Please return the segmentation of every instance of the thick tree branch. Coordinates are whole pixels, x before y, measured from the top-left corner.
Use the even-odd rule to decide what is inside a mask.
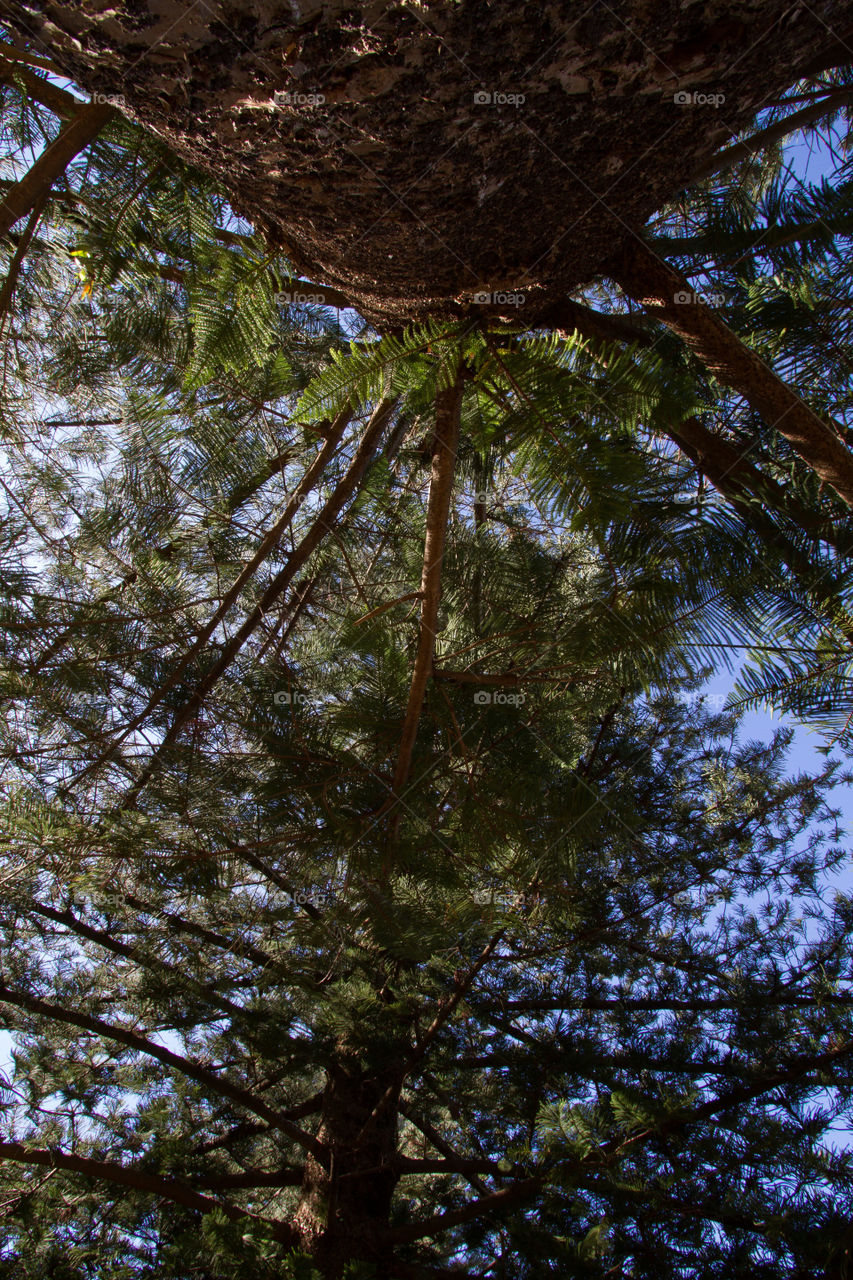
[[[43,212],[47,199],[47,192],[37,199],[23,233],[19,238],[6,277],[0,290],[0,334],[5,326],[6,317],[10,310],[21,267]]]
[[[302,1183],[304,1172],[303,1167],[290,1167],[282,1169],[269,1171],[257,1169],[249,1169],[239,1173],[203,1176],[197,1180],[199,1186],[215,1191],[248,1188],[298,1186]]]
[[[501,1171],[496,1162],[485,1159],[446,1158],[442,1159],[398,1157],[395,1161],[395,1167],[402,1174],[430,1173],[452,1175],[482,1175],[498,1177],[512,1176],[505,1171]]]
[[[99,104],[85,106],[67,123],[53,142],[48,145],[27,173],[6,192],[0,203],[0,237],[4,236],[19,219],[30,213],[37,204],[45,199],[54,183],[66,169],[73,159],[95,139],[116,113],[113,107]]]
[[[712,157],[693,173],[692,181],[696,182],[722,172],[768,148],[781,139],[822,119],[853,100],[853,89],[848,87],[831,91],[817,101],[767,126],[755,134],[732,145],[722,152]]]
[[[392,1245],[407,1243],[428,1237],[433,1238],[454,1227],[498,1211],[503,1211],[524,1201],[541,1189],[543,1182],[542,1177],[532,1177],[512,1184],[477,1200],[463,1207],[434,1216],[419,1223],[392,1229],[385,1238]]]
[[[654,337],[632,317],[615,313],[606,314],[570,299],[566,298],[551,304],[545,310],[538,313],[530,324],[530,328],[545,328],[569,335],[575,332],[595,343],[628,343],[646,348],[653,345]]]
[[[794,391],[709,308],[696,300],[687,279],[658,256],[637,238],[611,268],[611,274],[626,292],[678,335],[720,382],[738,392],[774,431],[778,431],[819,478],[834,489],[848,506],[853,507],[853,456],[830,425],[822,420]]]
[[[711,431],[696,417],[680,420],[676,427],[667,429],[666,434],[706,476],[718,491],[731,498],[745,500],[758,499],[798,525],[803,531],[833,546],[843,554],[849,554],[852,538],[843,542],[828,519],[802,505],[778,482],[758,469],[731,443],[719,434]]]
[[[407,706],[400,737],[397,760],[392,782],[393,794],[399,797],[409,778],[413,752],[426,690],[434,659],[437,620],[441,594],[441,573],[452,494],[459,438],[461,409],[465,372],[460,364],[452,385],[436,394],[436,418],[420,592],[422,597],[418,644]]]
[[[579,1000],[569,995],[562,999],[558,997],[471,1002],[476,1014],[490,1011],[505,1012],[596,1011],[678,1011],[695,1012],[718,1011],[747,1011],[751,1008],[816,1008],[824,1004],[853,1005],[853,993],[829,993],[821,996],[797,996],[775,997],[769,994],[755,997],[751,1003],[745,1000],[737,1001],[727,998],[662,998],[658,997],[590,998]]]
[[[220,1210],[231,1220],[269,1221],[234,1205],[210,1198],[177,1181],[160,1177],[134,1167],[78,1156],[52,1148],[30,1148],[19,1142],[0,1141],[0,1158],[20,1163],[64,1170],[97,1180],[120,1185],[206,1213]],[[293,1244],[298,1242],[296,1234],[286,1223],[272,1223],[277,1240]],[[233,1182],[235,1187],[243,1184]]]
[[[467,1161],[467,1157],[461,1157],[446,1139],[425,1119],[417,1115],[412,1106],[401,1099],[399,1106],[399,1111],[405,1118],[427,1138],[430,1143],[448,1162],[460,1165]],[[480,1177],[472,1173],[462,1174],[473,1188],[482,1196],[490,1194],[490,1189],[481,1181]]]
[[[846,1042],[819,1055],[805,1055],[751,1085],[742,1085],[689,1111],[672,1114],[653,1127],[628,1137],[621,1136],[592,1151],[583,1161],[592,1166],[608,1162],[628,1147],[651,1137],[695,1124],[759,1098],[780,1086],[794,1081],[814,1071],[827,1067],[853,1051],[853,1043]],[[460,1208],[437,1215],[422,1222],[391,1230],[385,1238],[392,1244],[407,1243],[427,1237],[433,1238],[453,1227],[514,1205],[539,1191],[547,1182],[547,1174],[541,1174],[522,1180]]]
[[[825,218],[807,222],[770,226],[733,234],[701,234],[681,237],[677,236],[657,237],[650,244],[657,254],[664,256],[681,256],[713,260],[719,264],[743,257],[748,252],[762,253],[794,243],[803,244],[816,240],[826,242],[836,236],[853,236],[853,214],[846,209],[835,215],[829,215]]]
[[[30,70],[27,66],[13,60],[7,46],[0,42],[0,84],[23,89],[28,97],[46,107],[60,118],[69,119],[86,107],[87,103]]]

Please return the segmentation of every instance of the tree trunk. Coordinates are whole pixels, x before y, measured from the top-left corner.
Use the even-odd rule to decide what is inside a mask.
[[[451,506],[460,431],[460,421],[465,372],[460,364],[452,385],[436,394],[436,422],[432,448],[431,471],[420,594],[422,598],[419,637],[406,712],[402,729],[392,788],[394,795],[400,798],[409,777],[413,752],[428,682],[433,666],[441,592],[442,565]]]
[[[434,315],[504,313],[528,319],[598,273],[605,258],[683,187],[698,169],[811,64],[833,61],[850,20],[847,0],[815,0],[799,7],[788,0],[590,0],[542,0],[532,22],[524,7],[477,0],[432,0],[425,6],[355,4],[349,1],[238,4],[225,0],[190,5],[171,0],[139,0],[121,6],[78,0],[0,0],[5,23],[88,90],[121,95],[127,112],[225,184],[236,208],[283,248],[302,273],[340,289],[381,326]]]
[[[347,1263],[356,1260],[375,1265],[377,1280],[384,1280],[390,1273],[390,1246],[381,1239],[388,1232],[391,1200],[398,1176],[393,1164],[396,1155],[399,1086],[395,1089],[392,1075],[366,1075],[344,1057],[328,1071],[317,1138],[329,1152],[327,1164],[308,1153],[300,1201],[293,1222],[305,1250],[325,1280],[339,1280]]]

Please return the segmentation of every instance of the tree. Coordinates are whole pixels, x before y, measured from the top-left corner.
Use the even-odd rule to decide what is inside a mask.
[[[642,244],[584,290],[541,292],[535,313],[437,305],[420,324],[396,324],[400,275],[352,281],[374,305],[339,314],[352,289],[300,279],[297,259],[232,215],[220,185],[103,101],[84,106],[43,76],[43,53],[6,48],[7,278],[0,297],[4,333],[3,697],[6,703],[0,999],[15,1051],[4,1100],[2,1275],[276,1277],[843,1275],[850,1260],[851,1172],[831,1138],[851,1108],[850,896],[834,880],[846,863],[831,788],[850,779],[836,763],[815,777],[784,778],[784,732],[769,746],[737,742],[735,714],[710,715],[696,695],[707,659],[730,645],[753,646],[744,692],[811,713],[847,740],[849,623],[847,464],[850,185],[843,156],[824,188],[794,191],[775,151],[782,130],[844,119],[850,82],[827,38],[779,108],[716,161],[722,168],[660,208]],[[59,7],[51,55],[75,65]],[[781,59],[804,28],[775,32]],[[671,281],[689,284],[689,300],[668,304]],[[725,46],[750,28],[716,29]]]

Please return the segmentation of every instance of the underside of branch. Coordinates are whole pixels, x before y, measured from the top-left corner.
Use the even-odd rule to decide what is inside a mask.
[[[626,252],[611,267],[611,274],[627,294],[678,335],[719,381],[740,394],[773,430],[777,430],[823,482],[831,486],[848,506],[853,507],[853,456],[830,424],[822,420],[796,393],[708,307],[694,298],[692,288],[684,276],[660,258],[637,237]]]
[[[28,1148],[22,1143],[11,1141],[0,1141],[0,1159],[44,1167],[61,1169],[97,1180],[120,1185],[207,1213],[217,1210],[224,1213],[230,1220],[243,1220],[268,1221],[237,1206],[212,1199],[176,1181],[160,1177],[136,1168],[67,1153],[54,1148]],[[286,1243],[297,1243],[296,1235],[286,1223],[274,1223],[276,1238]],[[236,1187],[245,1184],[232,1180],[231,1185]],[[228,1179],[222,1179],[223,1186]]]
[[[19,219],[30,213],[37,204],[45,199],[54,183],[64,172],[73,159],[95,139],[115,114],[115,109],[110,105],[92,104],[84,107],[67,123],[53,142],[48,145],[27,173],[6,192],[0,203],[0,237],[4,236]]]

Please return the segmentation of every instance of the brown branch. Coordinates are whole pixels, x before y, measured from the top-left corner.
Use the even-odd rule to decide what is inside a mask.
[[[590,1165],[609,1162],[628,1147],[646,1139],[705,1120],[743,1104],[757,1099],[781,1085],[791,1083],[809,1072],[829,1066],[839,1059],[853,1052],[853,1042],[846,1042],[819,1055],[803,1055],[788,1065],[752,1085],[746,1085],[710,1100],[688,1112],[675,1113],[662,1119],[657,1125],[627,1138],[621,1136],[589,1153],[582,1163]],[[426,1237],[434,1237],[453,1227],[516,1204],[542,1188],[546,1182],[546,1175],[539,1175],[528,1178],[481,1198],[462,1208],[443,1213],[421,1222],[390,1230],[384,1238],[390,1244],[408,1243]]]
[[[375,617],[394,607],[395,605],[417,599],[422,599],[422,591],[416,591],[407,593],[392,600],[384,602],[369,612],[356,619],[353,625],[358,625]]]
[[[86,107],[87,103],[53,84],[21,64],[14,62],[5,45],[0,45],[0,83],[16,88],[23,87],[28,97],[38,102],[60,117],[65,119],[73,117]]]
[[[394,1166],[401,1174],[432,1173],[444,1175],[484,1175],[498,1177],[513,1176],[507,1171],[502,1171],[496,1162],[486,1159],[470,1159],[459,1157],[448,1159],[412,1158],[398,1155],[394,1162]]]
[[[6,317],[10,310],[21,267],[47,202],[48,194],[46,191],[36,200],[23,234],[19,238],[6,277],[0,290],[0,335],[5,325]]]
[[[614,313],[605,314],[566,297],[551,304],[543,311],[539,312],[531,322],[529,328],[545,328],[570,335],[573,331],[596,343],[603,342],[629,343],[643,347],[653,346],[654,337],[638,323],[636,318]]]
[[[633,238],[628,248],[611,267],[611,273],[623,290],[677,334],[720,382],[738,392],[769,425],[783,436],[807,465],[849,505],[853,508],[853,456],[836,434],[758,354],[749,348],[710,308],[694,300],[687,278],[661,259],[639,238]]]
[[[503,687],[515,687],[524,679],[532,678],[523,672],[487,673],[481,673],[465,670],[453,670],[445,668],[434,668],[432,673],[435,681],[444,681],[456,684],[495,685]]]
[[[46,59],[34,54],[28,49],[23,50],[5,41],[0,41],[0,56],[14,62],[21,62],[44,70],[53,75],[60,76],[64,74],[61,69]]]
[[[740,260],[747,252],[756,251],[761,253],[794,243],[806,243],[812,239],[825,240],[831,235],[849,236],[851,232],[851,217],[849,212],[843,211],[836,215],[799,224],[770,226],[753,230],[741,236],[735,235],[728,238],[701,233],[693,236],[656,236],[650,243],[655,252],[663,256],[683,256],[711,258],[720,263],[732,258]]]
[[[121,942],[109,932],[97,929],[75,916],[70,910],[61,911],[34,901],[29,907],[33,914],[63,925],[72,933],[90,941],[144,969],[148,969],[187,984],[204,1000],[235,1017],[244,1018],[247,1010],[206,986],[188,972],[177,969],[157,956],[146,956],[133,947]]]
[[[290,554],[285,565],[269,585],[259,601],[222,651],[219,659],[210,670],[198,683],[192,696],[175,714],[169,728],[125,801],[125,808],[133,803],[140,790],[145,786],[159,761],[175,740],[186,722],[198,709],[276,601],[335,525],[344,506],[358,487],[376,451],[378,443],[396,404],[395,400],[382,400],[375,409],[347,470],[304,537]],[[76,781],[95,766],[91,765],[75,777]]]
[[[533,1177],[519,1181],[470,1203],[459,1209],[447,1211],[417,1223],[392,1229],[384,1236],[384,1240],[393,1245],[408,1243],[427,1237],[433,1238],[454,1227],[522,1202],[541,1188],[544,1180],[540,1177]]]
[[[829,520],[803,506],[780,484],[751,463],[735,446],[719,434],[711,431],[696,417],[681,420],[675,428],[665,428],[667,435],[706,476],[718,491],[733,499],[758,499],[795,523],[805,532],[832,545],[843,554],[849,554],[850,546],[840,546],[836,532]]]
[[[430,1025],[415,1046],[411,1054],[374,1108],[359,1133],[357,1144],[361,1142],[377,1118],[392,1099],[398,1096],[402,1085],[425,1056],[432,1042],[442,1027],[452,1015],[504,936],[505,930],[501,929],[493,936],[464,977],[457,980],[452,995],[442,1001]]]
[[[737,1001],[725,998],[661,998],[657,997],[593,998],[578,1000],[570,996],[563,999],[556,997],[529,1000],[479,1001],[471,1003],[476,1017],[480,1012],[538,1012],[587,1010],[596,1011],[677,1011],[698,1012],[727,1010],[745,1012],[752,1008],[761,1009],[769,1007],[816,1008],[823,1004],[853,1005],[853,993],[830,993],[822,996],[778,997],[767,994],[757,995],[750,1001]]]
[[[777,553],[806,590],[814,592],[832,607],[834,620],[849,643],[853,638],[853,621],[841,603],[833,579],[780,530],[766,512],[765,505],[776,509],[810,535],[832,545],[841,556],[849,555],[850,544],[832,524],[802,506],[772,479],[745,461],[729,443],[708,430],[696,419],[689,419],[666,432],[721,494],[727,497],[745,524],[757,534],[766,545]]]
[[[233,954],[255,962],[263,969],[279,963],[272,955],[240,939],[234,939],[216,932],[177,914],[158,907],[132,894],[124,894],[123,898],[129,906],[146,914],[161,917],[177,930],[199,938],[215,946]]]
[[[297,1244],[297,1235],[288,1224],[268,1220],[229,1203],[224,1203],[201,1194],[180,1182],[160,1177],[134,1167],[94,1159],[63,1152],[55,1148],[29,1148],[18,1142],[0,1140],[0,1158],[20,1163],[65,1170],[91,1178],[120,1185],[207,1213],[220,1210],[231,1220],[249,1220],[266,1222],[274,1226],[276,1238],[285,1242]]]
[[[128,722],[110,744],[109,748],[76,775],[75,783],[100,768],[112,758],[124,740],[144,722],[175,686],[193,660],[206,649],[213,635],[237,600],[243,588],[276,549],[304,499],[315,487],[336,450],[352,417],[352,411],[348,406],[338,416],[333,427],[311,465],[306,471],[281,516],[263,537],[254,555],[245,565],[225,594],[217,608],[184,655],[170,666],[170,675],[155,691],[140,712]]]
[[[691,177],[691,182],[696,182],[729,169],[738,163],[759,153],[788,135],[817,122],[843,105],[853,100],[853,89],[848,87],[831,91],[817,101],[788,116],[774,122],[750,137],[734,144],[706,161]]]
[[[86,104],[63,128],[55,140],[49,144],[26,174],[8,190],[0,202],[0,237],[5,236],[17,221],[32,211],[38,202],[45,199],[54,183],[64,172],[73,159],[95,139],[116,113],[112,106]]]
[[[178,1055],[135,1032],[114,1025],[94,1016],[76,1012],[48,1002],[0,984],[0,1000],[33,1014],[74,1026],[113,1041],[154,1059],[190,1079],[194,1080],[256,1115],[289,1137],[293,1142],[314,1154],[322,1162],[326,1157],[325,1148],[313,1137],[299,1128],[266,1103],[195,1063]]]
[[[441,573],[452,494],[459,437],[464,374],[460,364],[452,385],[436,394],[436,421],[427,512],[421,586],[422,598],[418,644],[407,706],[400,737],[397,760],[392,782],[392,791],[398,797],[408,781],[414,748],[428,680],[433,666],[437,620],[441,594]]]
[[[300,1167],[288,1167],[283,1169],[268,1171],[256,1169],[245,1170],[239,1173],[204,1176],[197,1180],[199,1186],[209,1190],[227,1190],[244,1188],[300,1186],[304,1177],[304,1169]]]
[[[436,1129],[426,1120],[416,1115],[409,1104],[401,1100],[399,1104],[399,1111],[408,1121],[424,1135],[435,1149],[449,1161],[456,1162],[464,1161],[467,1157],[461,1157]],[[473,1173],[462,1173],[470,1185],[482,1195],[490,1194],[490,1189]]]

